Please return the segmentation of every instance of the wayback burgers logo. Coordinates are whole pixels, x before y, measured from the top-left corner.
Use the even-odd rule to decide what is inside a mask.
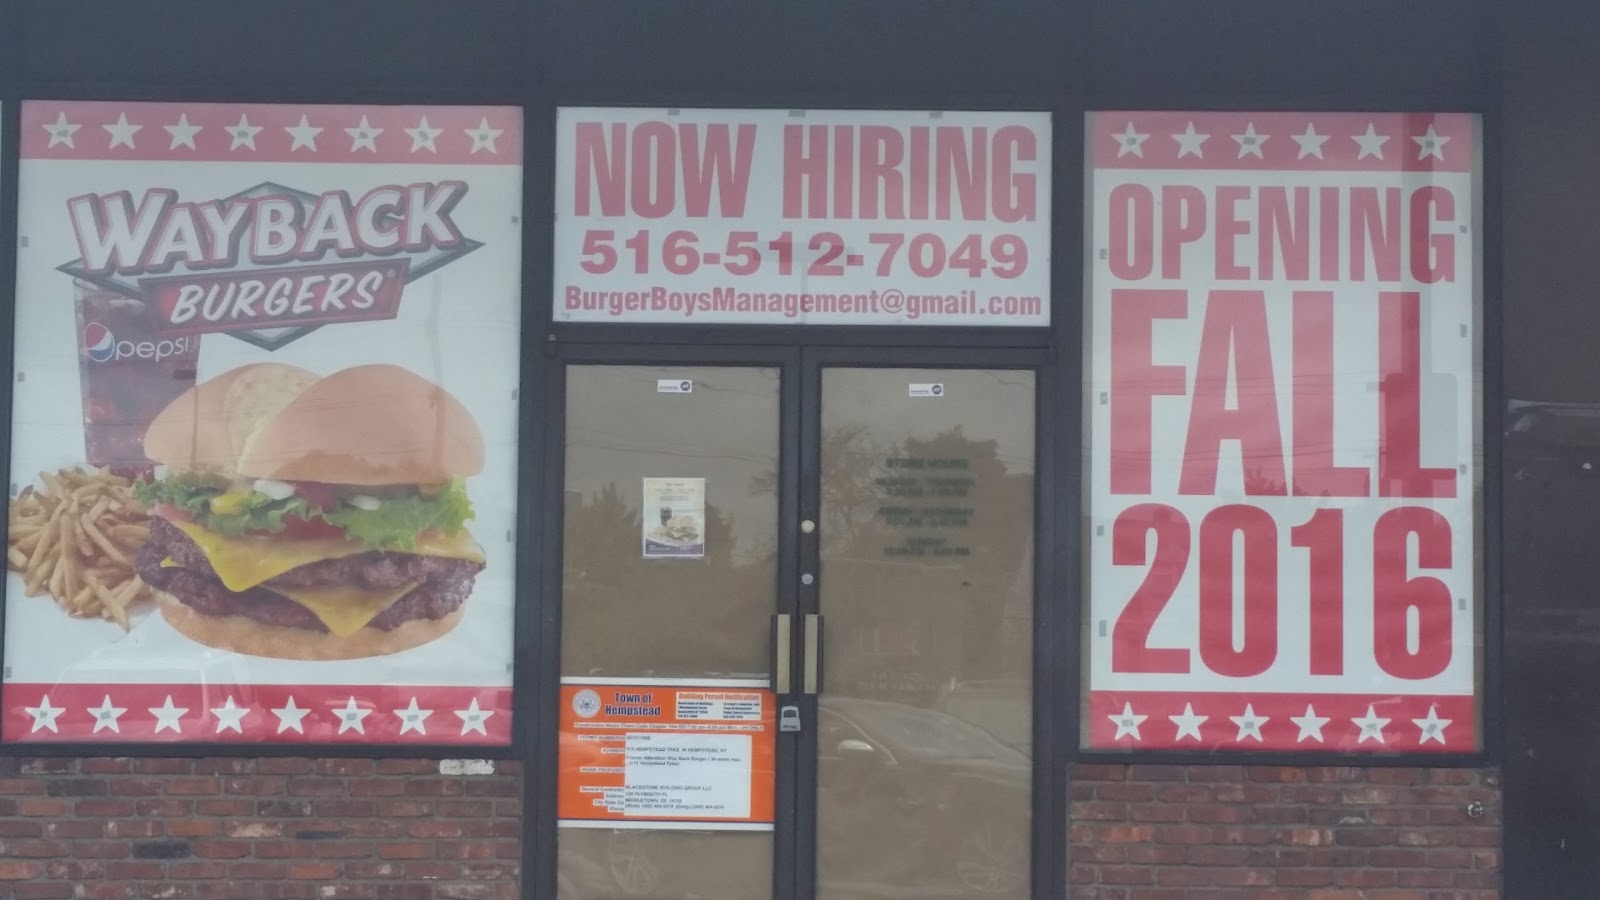
[[[150,189],[137,199],[128,191],[73,196],[66,204],[81,256],[57,268],[77,278],[143,301],[157,313],[156,330],[166,340],[154,342],[144,355],[152,359],[163,342],[183,347],[191,334],[226,333],[272,351],[327,324],[392,319],[397,315],[405,284],[434,271],[483,245],[462,235],[451,215],[469,189],[463,181],[448,181],[377,186],[358,196],[344,190],[313,194],[268,182],[224,199],[183,201],[175,189]],[[124,349],[106,325],[90,321],[82,337],[90,360],[103,361],[122,357]],[[127,348],[135,356],[146,348]]]

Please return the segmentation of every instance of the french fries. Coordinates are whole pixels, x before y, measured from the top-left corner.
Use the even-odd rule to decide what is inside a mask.
[[[40,474],[41,489],[29,485],[10,503],[6,567],[21,574],[28,597],[47,593],[73,617],[106,619],[129,629],[129,608],[150,596],[150,590],[134,571],[133,558],[148,539],[148,516],[135,497],[130,480],[98,469],[76,469]]]

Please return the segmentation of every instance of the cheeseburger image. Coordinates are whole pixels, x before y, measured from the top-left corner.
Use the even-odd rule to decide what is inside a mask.
[[[455,628],[485,557],[463,525],[474,515],[461,479],[481,471],[485,459],[482,434],[468,411],[442,388],[397,365],[362,365],[321,377],[299,368],[271,363],[239,367],[195,386],[157,415],[146,432],[145,453],[159,465],[154,479],[138,485],[139,498],[151,509],[150,537],[135,563],[142,578],[155,589],[163,616],[175,629],[203,645],[256,656],[303,660],[351,659],[396,653],[434,640]]]

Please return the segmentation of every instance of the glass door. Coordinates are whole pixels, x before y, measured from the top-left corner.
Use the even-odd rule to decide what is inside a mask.
[[[561,554],[557,900],[907,900],[1022,900],[1032,896],[1034,777],[1035,368],[931,366],[918,353],[729,352],[729,364],[572,362],[565,367]],[[680,351],[641,351],[659,361]]]
[[[805,639],[817,641],[814,798],[815,896],[821,900],[888,900],[908,897],[1019,900],[1030,896],[1035,433],[1035,374],[1023,369],[829,367],[821,368],[817,460],[808,506],[816,510],[815,531],[802,536],[802,548],[819,566],[813,589],[802,595]]]
[[[773,635],[778,602],[782,366],[572,365],[567,367],[561,623],[561,737],[558,796],[558,899],[693,898],[744,900],[773,896],[777,786]]]

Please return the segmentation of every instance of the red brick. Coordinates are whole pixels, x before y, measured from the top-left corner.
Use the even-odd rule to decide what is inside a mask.
[[[194,855],[202,858],[213,859],[240,859],[249,855],[252,849],[251,844],[243,841],[217,840],[200,840],[194,842],[193,849]]]
[[[167,823],[167,833],[172,836],[179,837],[208,837],[216,835],[219,831],[219,824],[216,820],[208,819],[179,819]]]
[[[52,838],[91,838],[105,836],[129,836],[105,834],[106,823],[93,819],[66,819],[68,820],[50,822],[45,827],[45,835]]]
[[[135,771],[148,774],[177,775],[186,775],[193,771],[194,761],[189,759],[159,758],[144,758],[133,761]]]
[[[400,877],[402,873],[401,862],[388,862],[378,863],[364,862],[362,863],[346,863],[343,868],[343,877],[354,879],[365,879],[386,880]]]
[[[427,880],[448,879],[462,878],[462,867],[457,864],[438,862],[408,862],[403,865],[403,874],[406,879],[423,879]],[[1113,882],[1106,873],[1113,871],[1109,869],[1102,873],[1102,881]]]
[[[175,778],[167,780],[164,785],[164,793],[168,795],[180,796],[189,795],[210,795],[220,793],[223,781],[217,777],[211,777]]]
[[[0,881],[24,881],[37,878],[45,873],[45,867],[42,863],[34,861],[0,861]]]
[[[256,772],[256,761],[248,758],[213,758],[197,760],[194,765],[193,770],[196,775],[247,775]]]
[[[361,858],[373,856],[374,846],[371,842],[344,840],[324,840],[313,842],[315,855],[324,858]]]
[[[376,767],[378,773],[385,775],[418,775],[437,774],[439,770],[436,762],[425,760],[410,760],[389,759],[378,761]]]
[[[388,843],[378,846],[378,856],[383,859],[416,860],[433,858],[433,845],[425,843],[413,842],[411,843]]]
[[[313,763],[310,759],[296,758],[269,758],[257,760],[256,771],[263,775],[296,775],[309,774],[313,769]]]
[[[333,879],[339,877],[341,869],[338,863],[318,862],[314,863],[297,863],[287,866],[287,877],[291,879],[302,880]]]
[[[168,866],[167,877],[176,879],[221,880],[228,874],[227,865],[219,862],[203,861],[175,861]]]
[[[113,880],[147,880],[163,878],[165,866],[158,862],[137,860],[135,861],[119,861],[108,864],[106,868],[107,878]]]
[[[11,890],[16,900],[66,900],[73,897],[73,886],[66,882],[26,882],[14,884]]]
[[[24,797],[17,801],[19,815],[27,817],[65,817],[71,814],[72,803],[66,800],[38,797]]]
[[[44,833],[45,825],[39,821],[15,819],[13,820],[0,820],[0,838],[39,837]]]
[[[376,762],[368,759],[323,759],[316,762],[315,766],[316,772],[323,775],[364,777],[372,775],[377,771]]]
[[[405,784],[403,780],[397,779],[374,779],[370,780],[356,780],[349,783],[349,795],[354,796],[400,796],[405,794]]]
[[[82,761],[82,771],[91,774],[127,774],[133,771],[133,760],[129,758],[90,758]]]

